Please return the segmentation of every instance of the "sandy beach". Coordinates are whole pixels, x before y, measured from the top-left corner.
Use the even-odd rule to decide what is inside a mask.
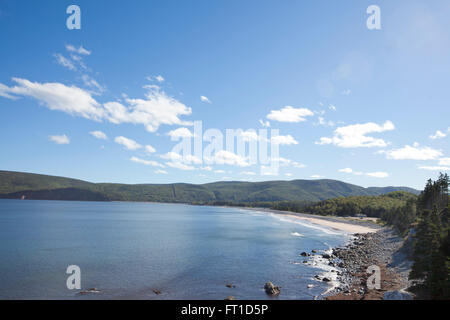
[[[245,208],[245,209],[265,212],[275,214],[283,215],[289,218],[302,220],[314,224],[326,227],[345,232],[352,234],[357,234],[373,233],[377,232],[381,227],[372,221],[374,220],[365,220],[363,219],[359,220],[355,218],[331,217],[325,217],[302,213],[298,213],[286,211],[279,211],[271,209],[263,208]]]

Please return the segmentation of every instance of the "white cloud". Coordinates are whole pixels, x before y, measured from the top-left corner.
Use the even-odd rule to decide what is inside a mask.
[[[439,159],[439,165],[446,166],[450,166],[450,158],[443,158]]]
[[[155,80],[160,83],[161,83],[165,81],[164,77],[160,75],[156,76],[149,76],[145,78],[149,81],[153,81]]]
[[[181,161],[182,157],[180,154],[173,152],[169,152],[167,153],[159,156],[163,159],[174,161]]]
[[[296,145],[299,143],[290,135],[285,135],[287,136],[278,135],[280,136],[275,136],[271,138],[271,142],[274,144],[283,145]]]
[[[163,159],[169,160],[174,163],[180,163],[197,164],[201,164],[202,160],[197,157],[193,155],[188,154],[186,155],[181,155],[177,153],[173,152],[169,152],[167,153],[159,156]]]
[[[366,173],[367,176],[378,178],[385,178],[389,177],[389,174],[385,172],[374,172],[370,173]]]
[[[91,135],[98,139],[106,140],[108,139],[106,134],[101,131],[94,131],[90,132]]]
[[[166,165],[170,167],[178,169],[187,171],[194,170],[195,168],[195,167],[181,163],[182,162],[166,162]]]
[[[382,126],[371,122],[363,124],[356,124],[337,128],[334,132],[334,136],[330,138],[328,137],[322,137],[319,142],[315,142],[320,145],[331,144],[345,148],[370,147],[384,147],[388,144],[382,139],[375,138],[366,135],[370,133],[376,133],[394,130],[395,129],[394,124],[390,121],[386,121]]]
[[[336,106],[332,104],[330,104],[329,107],[330,110],[335,111],[337,110]]]
[[[271,162],[278,162],[280,166],[286,166],[298,168],[304,168],[307,166],[303,164],[292,160],[281,157],[277,157],[279,158],[275,158],[271,159]]]
[[[172,139],[187,138],[191,138],[194,136],[191,131],[187,128],[183,127],[176,129],[169,132],[166,134],[169,135]]]
[[[318,124],[324,126],[328,126],[332,127],[336,124],[332,121],[327,121],[322,117],[318,117]]]
[[[100,85],[97,81],[88,75],[87,74],[83,74],[81,78],[82,78],[84,84],[88,87],[94,88],[98,90],[99,91],[95,93],[98,94],[99,94],[105,91],[105,88]]]
[[[438,129],[434,135],[430,135],[429,138],[434,140],[439,139],[446,137],[446,134],[439,130]]]
[[[319,179],[324,178],[324,176],[318,175],[312,175],[311,178],[315,179]]]
[[[285,173],[285,176],[290,177],[293,175],[290,173]]]
[[[212,167],[208,166],[207,166],[200,168],[201,170],[208,171],[212,171],[213,170]]]
[[[149,132],[156,132],[160,125],[192,125],[191,122],[182,121],[179,117],[185,115],[190,115],[192,110],[180,102],[173,98],[168,96],[158,88],[150,87],[145,95],[145,99],[135,99],[125,98],[126,106],[118,102],[109,102],[101,104],[94,99],[90,92],[74,86],[69,86],[59,83],[45,83],[31,82],[25,79],[12,78],[19,85],[11,87],[6,86],[0,83],[0,96],[12,99],[16,98],[15,96],[24,96],[34,98],[47,107],[52,110],[59,110],[75,116],[79,116],[96,121],[107,120],[115,124],[125,123],[140,124],[144,125]]]
[[[150,153],[155,153],[156,151],[156,149],[150,145],[146,145],[145,148],[145,150],[146,152],[152,154]]]
[[[243,175],[256,175],[256,173],[251,171],[244,171],[240,173]]]
[[[220,169],[219,170],[215,170],[214,173],[222,174],[226,172],[225,171]]]
[[[57,63],[69,69],[70,70],[76,70],[76,68],[72,61],[68,59],[59,53],[54,55],[55,59],[56,58]]]
[[[84,90],[74,86],[69,87],[59,83],[44,83],[30,82],[29,80],[17,78],[13,78],[13,81],[19,85],[13,87],[9,87],[2,85],[0,87],[0,95],[3,93],[30,97],[34,98],[47,107],[52,110],[62,111],[72,115],[80,116],[89,119],[99,121],[105,116],[105,113],[101,106],[96,100],[92,98],[91,94]]]
[[[134,157],[134,156],[130,158],[131,161],[136,163],[143,164],[149,166],[165,168],[163,167],[165,166],[155,161],[151,161],[143,159],[136,157]]]
[[[417,143],[412,146],[406,145],[402,148],[378,152],[380,153],[384,153],[388,159],[399,160],[435,160],[444,154],[439,150],[433,149],[429,147],[420,147]]]
[[[167,171],[159,169],[153,172],[156,174],[168,174]]]
[[[200,98],[202,102],[208,103],[211,104],[211,101],[205,96],[201,96]]]
[[[193,123],[183,121],[179,119],[179,116],[191,114],[192,110],[180,102],[173,98],[168,96],[157,87],[147,87],[148,91],[145,95],[146,99],[133,99],[127,98],[126,100],[128,107],[125,106],[118,102],[111,102],[104,104],[107,113],[106,118],[113,123],[124,123],[143,124],[149,132],[155,132],[162,124],[171,125],[190,125]]]
[[[255,130],[250,129],[245,131],[240,132],[239,136],[241,137],[243,141],[248,142],[254,141],[258,141],[260,138],[256,132]]]
[[[349,168],[345,168],[343,169],[339,169],[338,172],[349,174],[352,174],[358,176],[364,175],[364,174],[368,176],[382,178],[390,176],[388,174],[384,172],[380,172],[366,173],[359,171],[354,171],[353,169]]]
[[[75,46],[68,44],[66,47],[67,51],[72,52],[74,52],[83,55],[90,55],[91,53],[91,51],[89,51],[81,46],[78,48],[75,47]]]
[[[118,136],[120,137],[116,137],[114,141],[119,144],[124,146],[126,149],[131,150],[136,150],[142,148],[142,147],[140,144],[133,140],[122,136]]]
[[[220,150],[214,154],[214,156],[204,159],[209,163],[213,163],[220,164],[233,165],[241,167],[245,167],[250,165],[249,164],[246,158],[225,150]]]
[[[279,110],[271,110],[269,114],[267,115],[267,119],[282,122],[287,122],[294,123],[306,121],[306,117],[315,115],[312,111],[306,108],[295,108],[291,106],[287,106]]]
[[[440,166],[419,166],[418,168],[422,170],[435,171],[449,171],[450,169],[450,167]]]
[[[68,144],[70,143],[70,139],[64,134],[62,135],[55,135],[49,136],[49,140],[57,144]]]

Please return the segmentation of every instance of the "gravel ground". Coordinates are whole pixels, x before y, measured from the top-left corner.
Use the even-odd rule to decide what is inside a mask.
[[[330,261],[341,269],[338,279],[341,283],[326,299],[331,300],[342,300],[405,299],[410,299],[413,297],[408,293],[404,291],[409,287],[408,276],[412,263],[407,257],[410,251],[410,245],[409,241],[405,241],[401,238],[390,228],[382,228],[377,233],[363,234],[356,234],[354,239],[350,244],[345,247],[333,249]],[[369,290],[367,287],[367,279],[371,274],[367,273],[367,268],[374,265],[379,266],[381,273],[381,288]]]

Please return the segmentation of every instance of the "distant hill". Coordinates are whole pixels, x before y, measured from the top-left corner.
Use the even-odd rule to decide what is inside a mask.
[[[238,203],[255,202],[296,201],[309,201],[314,202],[339,197],[358,196],[367,195],[371,196],[384,194],[395,191],[406,191],[417,195],[419,191],[405,187],[376,187],[366,188],[334,180],[304,180],[282,181],[252,182],[218,182],[198,185],[181,183],[173,184],[138,184],[134,185],[106,183],[94,183],[68,178],[28,173],[4,171],[0,171],[0,198],[18,199],[24,196],[28,199],[57,200],[102,201],[141,201],[187,203],[195,203],[232,202]]]

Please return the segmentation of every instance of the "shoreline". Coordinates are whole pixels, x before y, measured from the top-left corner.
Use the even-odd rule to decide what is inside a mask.
[[[323,297],[327,300],[411,300],[415,297],[407,291],[410,285],[408,277],[413,262],[407,258],[411,252],[411,241],[403,239],[397,235],[393,229],[385,227],[375,233],[361,234],[356,234],[355,239],[345,246],[334,248],[328,260],[338,262],[342,272],[339,280],[346,285],[342,287],[337,287],[328,294]],[[369,273],[368,268],[374,266],[378,267],[380,272],[380,287],[372,289],[368,285],[368,281],[372,273]]]
[[[408,277],[412,264],[408,257],[411,253],[411,241],[402,239],[391,227],[383,227],[370,220],[347,219],[343,217],[328,217],[262,208],[239,208],[241,209],[285,216],[289,218],[302,220],[312,224],[344,232],[351,236],[350,240],[345,244],[323,251],[300,254],[308,259],[306,264],[323,270],[315,276],[313,280],[320,281],[325,281],[331,285],[327,290],[313,299],[336,300],[410,300],[414,298],[413,294],[406,291],[410,285]],[[377,289],[369,289],[366,282],[371,274],[367,273],[368,266],[376,266],[380,268],[380,279],[381,287]]]
[[[308,222],[312,224],[317,225],[344,232],[350,234],[359,234],[374,233],[383,228],[370,220],[356,220],[356,218],[351,220],[341,217],[335,217],[321,216],[303,213],[299,213],[288,211],[283,211],[265,208],[237,207],[225,207],[228,208],[237,208],[245,210],[262,212],[274,214],[278,215],[282,215],[289,218],[296,219]]]

